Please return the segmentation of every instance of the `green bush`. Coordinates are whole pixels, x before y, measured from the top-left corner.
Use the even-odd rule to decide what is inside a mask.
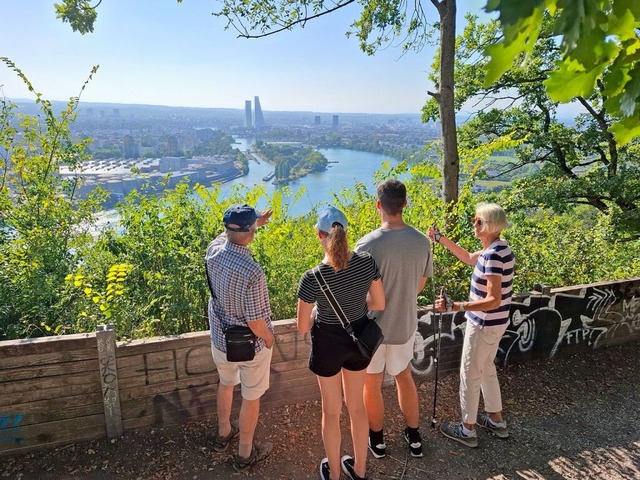
[[[64,181],[56,174],[60,165],[76,166],[86,158],[89,140],[73,141],[68,127],[74,121],[78,98],[70,100],[66,110],[56,116],[48,103],[36,95],[43,120],[18,116],[12,103],[0,100],[0,149],[3,175],[0,182],[0,339],[94,331],[99,323],[114,323],[119,339],[182,333],[207,329],[206,308],[208,293],[203,260],[207,245],[223,230],[222,215],[228,205],[239,202],[267,205],[275,211],[269,225],[260,229],[249,248],[266,273],[274,319],[295,317],[297,284],[302,273],[322,260],[322,251],[313,227],[318,206],[306,215],[291,218],[282,191],[267,197],[264,188],[235,187],[227,198],[220,198],[220,189],[182,183],[171,190],[158,191],[146,197],[134,191],[117,207],[119,222],[95,235],[95,216],[106,196],[99,190],[83,201],[74,196],[80,183]],[[374,181],[401,176],[407,185],[410,201],[405,214],[406,221],[425,233],[433,223],[471,252],[480,248],[469,220],[478,201],[497,201],[507,209],[513,227],[503,232],[516,254],[515,292],[529,291],[536,282],[555,287],[632,277],[640,272],[640,241],[620,241],[610,216],[588,207],[575,208],[556,215],[549,206],[525,207],[509,188],[490,194],[472,194],[471,187],[482,169],[480,158],[488,158],[494,149],[506,149],[505,143],[482,147],[483,152],[463,152],[462,170],[464,179],[458,204],[445,208],[439,197],[440,173],[432,163],[382,165]],[[344,210],[349,220],[348,236],[351,244],[380,224],[374,199],[361,182],[334,194],[334,203]],[[439,245],[434,245],[435,273],[419,299],[422,304],[432,303],[440,285],[445,285],[453,298],[466,298],[472,270]],[[293,199],[299,199],[305,191],[299,190]]]

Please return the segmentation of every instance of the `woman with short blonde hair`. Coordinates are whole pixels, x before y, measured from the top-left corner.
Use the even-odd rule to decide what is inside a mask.
[[[515,261],[514,255],[506,241],[500,238],[501,231],[509,226],[506,214],[500,206],[494,203],[479,203],[472,220],[475,235],[482,244],[482,249],[474,253],[469,252],[443,235],[433,226],[427,234],[434,241],[441,244],[463,262],[474,267],[468,301],[452,302],[440,296],[435,303],[435,310],[440,311],[465,312],[466,325],[460,369],[460,401],[462,416],[462,422],[444,422],[439,429],[443,435],[470,447],[478,447],[478,441],[475,428],[476,423],[501,438],[508,438],[509,433],[502,415],[501,393],[494,361],[502,337],[509,323],[509,317]],[[482,391],[486,413],[478,414],[479,398]]]

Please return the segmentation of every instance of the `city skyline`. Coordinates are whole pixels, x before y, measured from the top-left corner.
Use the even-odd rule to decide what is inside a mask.
[[[408,52],[403,56],[400,48],[387,48],[370,57],[359,50],[357,39],[344,37],[350,24],[359,17],[360,8],[354,5],[308,23],[306,28],[287,31],[261,39],[239,39],[233,30],[224,30],[224,20],[211,15],[217,6],[209,1],[195,0],[179,4],[174,0],[126,2],[122,0],[111,0],[100,5],[94,34],[80,35],[55,17],[53,2],[38,0],[23,0],[19,2],[4,2],[0,7],[0,16],[12,20],[3,27],[5,37],[13,40],[0,54],[11,59],[46,99],[63,101],[78,94],[92,67],[99,64],[100,68],[83,93],[82,100],[87,102],[241,109],[246,100],[260,95],[264,111],[312,111],[320,113],[419,113],[432,86],[427,79],[435,48],[427,45],[421,52]],[[1,94],[10,98],[34,98],[14,72],[1,64],[0,75]],[[457,13],[460,32],[465,11],[481,14],[485,0],[471,0]],[[437,20],[436,8],[428,7],[427,14],[433,21]]]

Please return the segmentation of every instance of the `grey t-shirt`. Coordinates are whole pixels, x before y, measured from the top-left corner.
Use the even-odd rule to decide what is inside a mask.
[[[401,229],[377,229],[362,237],[356,244],[355,252],[369,252],[376,262],[380,270],[385,293],[386,307],[384,311],[373,312],[383,332],[385,344],[404,344],[414,336],[417,328],[417,289],[423,277],[431,277],[433,273],[433,262],[429,238],[411,226],[407,226]]]

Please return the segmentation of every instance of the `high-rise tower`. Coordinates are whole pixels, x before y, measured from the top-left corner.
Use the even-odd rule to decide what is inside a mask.
[[[245,104],[245,112],[244,127],[247,128],[251,128],[253,127],[252,120],[252,116],[251,101],[246,99]]]
[[[264,127],[264,120],[263,113],[261,108],[260,101],[258,96],[254,96],[254,126],[257,130]]]

